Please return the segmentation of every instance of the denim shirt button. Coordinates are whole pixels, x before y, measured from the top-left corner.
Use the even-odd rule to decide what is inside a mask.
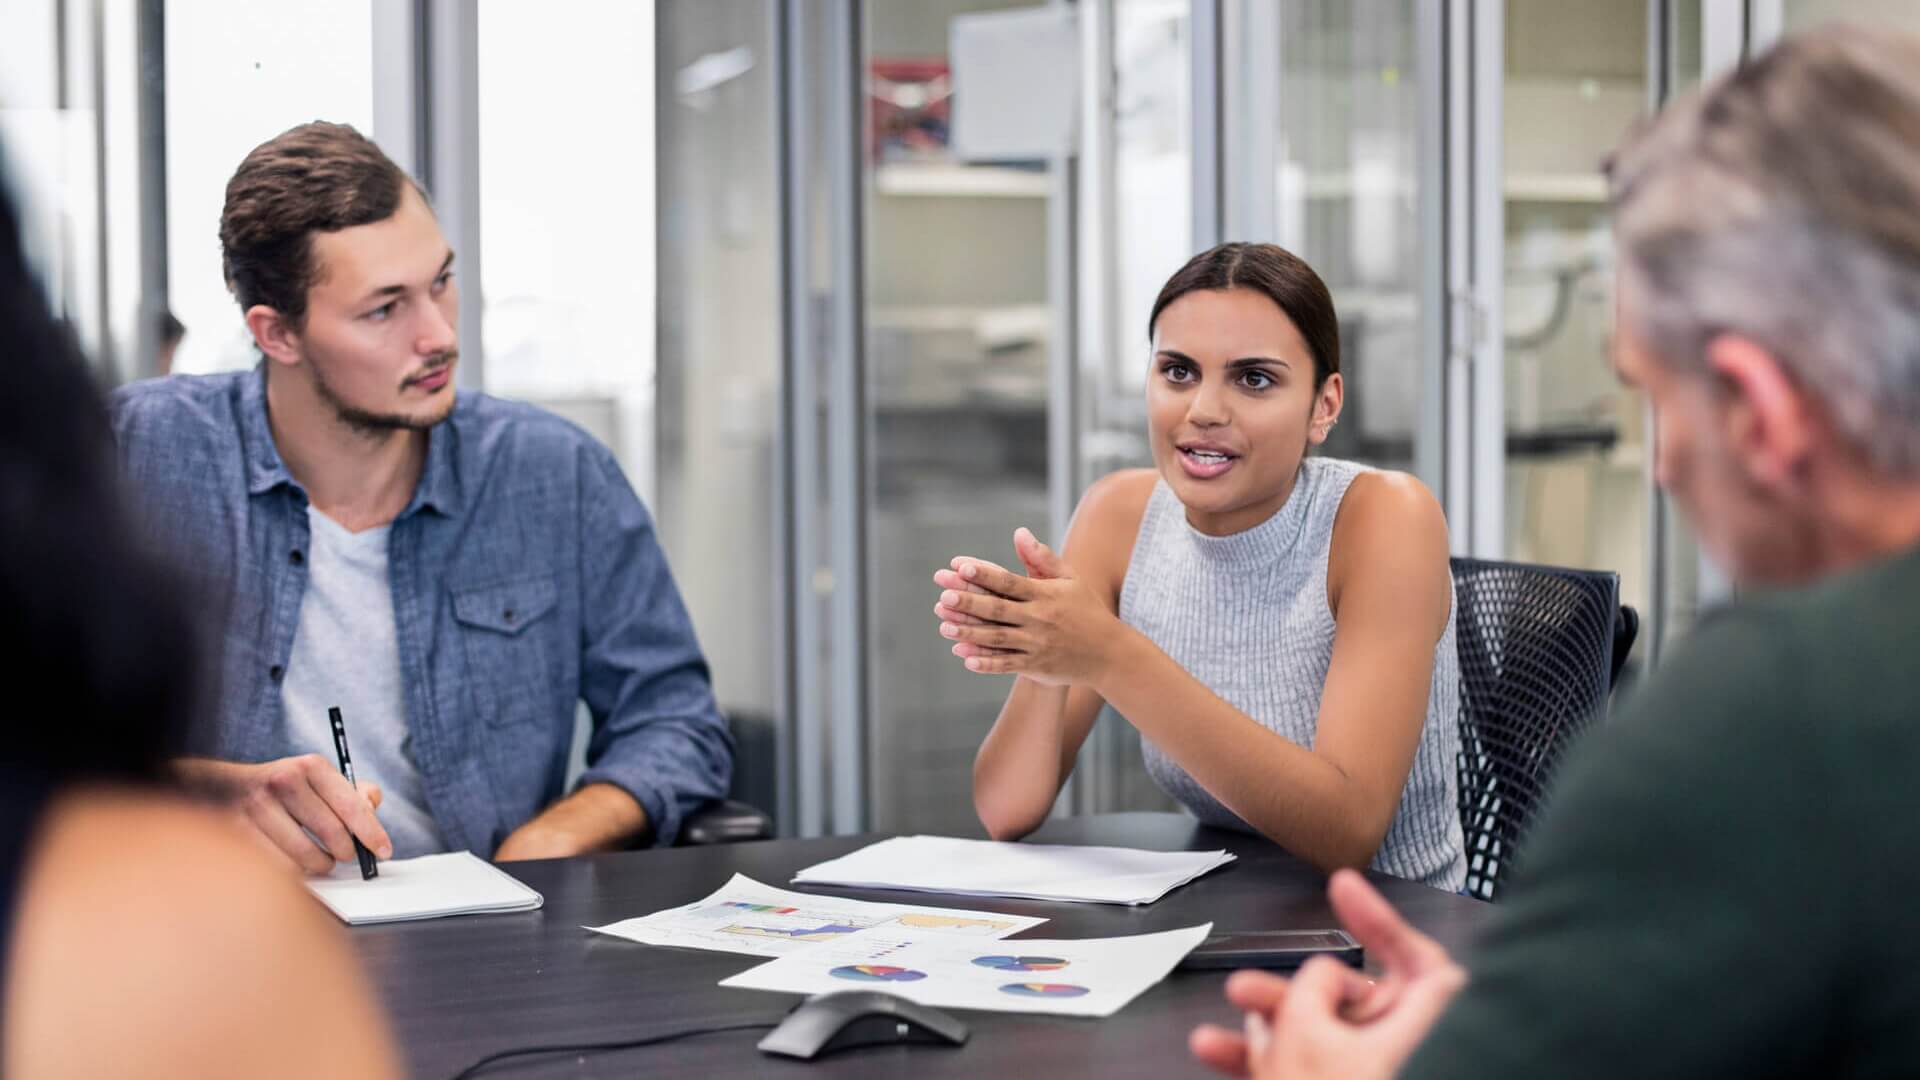
[[[272,680],[277,683],[283,678],[284,670],[281,665],[276,664],[270,667],[269,671],[269,675]]]
[[[300,566],[304,564],[304,556],[301,550],[297,549],[292,549],[289,555],[289,561],[291,565]]]

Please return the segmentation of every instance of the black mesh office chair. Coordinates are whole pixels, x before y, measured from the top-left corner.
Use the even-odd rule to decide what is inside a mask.
[[[750,804],[733,799],[720,799],[705,804],[684,817],[676,842],[677,846],[699,846],[769,839],[773,836],[773,825],[769,814]]]
[[[676,845],[705,845],[771,839],[775,832],[773,818],[760,807],[773,805],[775,792],[773,778],[775,753],[773,720],[768,716],[736,710],[728,718],[736,742],[735,769],[729,797],[712,801],[689,813],[682,823]]]
[[[1637,633],[1638,617],[1630,607],[1620,606],[1617,574],[1463,558],[1452,561],[1457,609],[1455,624],[1461,683],[1459,798],[1469,866],[1466,890],[1480,899],[1495,900],[1566,746],[1604,713],[1608,697]]]

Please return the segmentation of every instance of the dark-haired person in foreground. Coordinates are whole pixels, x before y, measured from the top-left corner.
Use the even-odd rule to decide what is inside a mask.
[[[0,754],[0,1075],[13,1078],[114,1076],[127,1078],[388,1077],[400,1075],[391,1038],[336,923],[226,815],[190,803],[171,789],[167,765],[196,705],[196,659],[185,594],[133,540],[119,497],[106,410],[69,338],[53,319],[23,260],[18,222],[0,179],[0,340],[6,343],[0,398],[0,670],[12,707]]]
[[[1112,473],[1086,491],[1059,555],[1022,529],[1014,540],[1027,577],[964,554],[935,574],[941,629],[970,670],[1019,676],[975,762],[974,799],[980,818],[995,838],[1018,837],[1036,828],[1051,808],[1103,703],[1141,732],[1149,775],[1208,824],[1255,831],[1324,869],[1367,867],[1454,891],[1466,873],[1456,780],[1458,687],[1446,526],[1437,500],[1413,477],[1311,455],[1337,421],[1343,401],[1336,314],[1327,288],[1306,262],[1273,245],[1225,244],[1194,257],[1166,283],[1149,315],[1146,404],[1154,467]]]
[[[671,843],[687,810],[727,792],[733,741],[712,697],[707,667],[646,511],[608,450],[572,424],[533,407],[455,390],[457,299],[453,255],[422,192],[370,141],[344,125],[313,123],[288,131],[250,152],[229,183],[220,226],[226,277],[264,360],[247,373],[149,380],[116,394],[112,417],[130,487],[163,547],[225,587],[216,615],[223,692],[181,773],[241,801],[261,834],[312,874],[352,859],[355,836],[382,858],[463,849],[503,860],[565,856],[640,842]],[[380,803],[344,783],[333,758],[328,709],[342,708],[359,776],[375,785]],[[576,705],[584,699],[594,720],[585,773],[571,792],[563,791]]]
[[[1292,981],[1248,971],[1229,981],[1228,997],[1251,1016],[1252,1041],[1214,1027],[1193,1033],[1194,1053],[1224,1071],[1264,1077],[1593,1077],[1914,1076],[1920,1065],[1920,944],[1912,919],[1920,884],[1920,819],[1913,793],[1920,738],[1920,38],[1840,26],[1792,39],[1673,107],[1618,154],[1611,175],[1619,258],[1616,364],[1622,380],[1644,390],[1656,420],[1657,478],[1693,521],[1703,545],[1750,590],[1665,660],[1626,709],[1570,760],[1501,912],[1464,967],[1407,925],[1357,874],[1335,876],[1333,906],[1386,973],[1377,983],[1333,962],[1308,964]]]

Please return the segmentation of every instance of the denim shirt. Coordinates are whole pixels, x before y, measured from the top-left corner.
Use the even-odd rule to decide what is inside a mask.
[[[450,417],[430,430],[426,463],[410,503],[391,526],[389,570],[411,747],[433,817],[450,847],[490,856],[503,839],[561,795],[577,703],[585,700],[594,721],[582,783],[609,782],[629,792],[645,809],[657,844],[672,843],[686,811],[727,793],[733,741],[712,697],[707,666],[645,509],[607,449],[577,427],[537,408],[462,390]],[[153,542],[185,567],[204,595],[218,645],[217,708],[195,740],[194,753],[253,763],[294,754],[282,723],[280,682],[291,651],[306,582],[307,495],[286,469],[270,436],[263,369],[225,375],[179,376],[128,385],[112,398],[113,423],[127,479]]]

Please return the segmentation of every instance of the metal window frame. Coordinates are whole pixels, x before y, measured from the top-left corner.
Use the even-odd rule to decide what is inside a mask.
[[[1470,408],[1471,502],[1468,551],[1477,557],[1499,559],[1505,555],[1505,464],[1504,326],[1505,215],[1503,175],[1504,59],[1504,3],[1500,0],[1464,0],[1469,6],[1469,72],[1473,99],[1467,141],[1471,164],[1469,255],[1470,275]]]
[[[1192,122],[1191,141],[1192,187],[1191,204],[1191,245],[1196,252],[1221,243],[1224,238],[1223,209],[1225,205],[1222,164],[1224,85],[1223,0],[1191,0],[1190,29],[1193,53],[1190,65]]]
[[[1085,482],[1081,449],[1086,424],[1080,339],[1082,287],[1079,274],[1080,194],[1082,186],[1078,155],[1071,148],[1047,157],[1048,189],[1045,213],[1047,302],[1050,310],[1046,412],[1048,544],[1062,545]],[[1089,41],[1089,23],[1111,26],[1101,20],[1098,0],[1080,6],[1065,0],[1049,0],[1053,8],[1075,8],[1084,68]],[[1070,779],[1057,794],[1051,813],[1063,817],[1079,798]],[[1083,75],[1080,91],[1084,100],[1086,89]]]
[[[110,193],[108,182],[110,164],[106,116],[112,105],[107,99],[105,17],[102,0],[86,0],[81,15],[87,27],[83,48],[86,64],[83,81],[94,113],[92,144],[95,165],[94,250],[95,305],[91,316],[98,321],[93,363],[111,377],[138,367],[137,355],[122,363],[115,333],[109,260],[111,256],[109,211]],[[60,0],[63,20],[72,0]]]
[[[783,417],[781,486],[788,555],[785,566],[787,664],[781,684],[792,729],[791,771],[797,835],[858,832],[866,823],[868,682],[865,565],[870,432],[866,406],[863,310],[866,169],[864,159],[864,11],[860,0],[823,0],[813,3],[775,1],[780,103],[778,160],[782,176]],[[824,306],[815,301],[814,269],[826,267]],[[815,213],[823,208],[825,229],[817,229]]]
[[[1049,504],[1056,544],[1064,540],[1066,525],[1081,489],[1095,478],[1083,472],[1089,466],[1082,440],[1096,428],[1113,393],[1109,380],[1111,359],[1119,347],[1113,324],[1120,297],[1115,238],[1119,227],[1115,114],[1117,87],[1115,36],[1117,0],[1080,0],[1080,88],[1077,165],[1073,178],[1075,227],[1072,256],[1077,265],[1071,302],[1077,311],[1072,349],[1055,348],[1049,362]],[[1051,810],[1053,817],[1099,812],[1106,791],[1113,732],[1096,723]],[[1071,477],[1064,487],[1058,432],[1064,418],[1071,417]],[[1049,191],[1049,244],[1059,242],[1052,224],[1061,192],[1058,183]],[[1058,401],[1062,385],[1070,385],[1071,407]],[[1054,260],[1059,254],[1057,247],[1049,251],[1049,291]]]
[[[1047,159],[1049,183],[1046,211],[1047,294],[1052,316],[1049,327],[1047,420],[1049,544],[1061,545],[1083,486],[1080,447],[1084,420],[1081,406],[1078,250],[1080,177],[1077,156],[1070,151],[1053,154]],[[1066,0],[1053,0],[1053,7],[1070,7]]]
[[[1452,554],[1465,555],[1473,551],[1472,385],[1475,309],[1472,276],[1472,159],[1470,139],[1473,128],[1472,40],[1469,0],[1447,0],[1442,15],[1445,105],[1445,124],[1442,133],[1445,184],[1444,189],[1445,331],[1443,372],[1445,425],[1443,503],[1450,526],[1449,541]]]
[[[819,506],[817,385],[814,377],[818,331],[808,283],[812,243],[811,214],[813,183],[806,156],[813,139],[809,89],[809,56],[800,9],[781,0],[770,0],[775,12],[779,71],[778,166],[781,174],[783,364],[780,475],[783,485],[787,589],[784,618],[790,648],[782,686],[792,723],[794,758],[795,830],[799,836],[823,835],[826,825],[825,738],[815,577],[819,550],[812,526]]]
[[[135,16],[136,47],[141,68],[135,107],[137,128],[139,277],[141,291],[134,330],[134,352],[123,369],[131,378],[157,370],[159,341],[158,325],[160,313],[169,307],[168,228],[165,49],[165,0],[139,0]]]
[[[787,7],[781,0],[765,0],[769,33],[766,44],[772,72],[766,104],[773,116],[773,154],[776,172],[777,218],[781,232],[778,245],[781,361],[777,382],[773,443],[775,454],[770,483],[771,519],[779,533],[771,547],[770,579],[777,599],[771,672],[775,731],[775,819],[777,835],[784,838],[802,834],[798,774],[799,746],[797,710],[800,663],[796,663],[798,538],[794,529],[795,479],[789,464],[795,460],[794,401],[795,368],[791,361],[798,313],[791,308],[791,291],[785,284],[792,262],[792,198],[786,76],[790,43]],[[666,36],[656,33],[656,47]]]
[[[870,415],[867,409],[864,316],[866,185],[864,138],[866,48],[864,0],[820,0],[829,22],[830,47],[825,57],[828,94],[826,136],[831,194],[832,283],[829,303],[832,343],[828,356],[828,484],[831,574],[830,672],[833,775],[833,829],[838,835],[863,831],[867,817],[867,727],[869,719],[868,612],[866,583],[867,509],[871,492]]]
[[[1416,217],[1419,240],[1419,394],[1414,433],[1414,471],[1445,507],[1448,499],[1448,292],[1448,179],[1447,156],[1449,120],[1447,26],[1444,5],[1415,0],[1415,45],[1419,99],[1416,117]]]

